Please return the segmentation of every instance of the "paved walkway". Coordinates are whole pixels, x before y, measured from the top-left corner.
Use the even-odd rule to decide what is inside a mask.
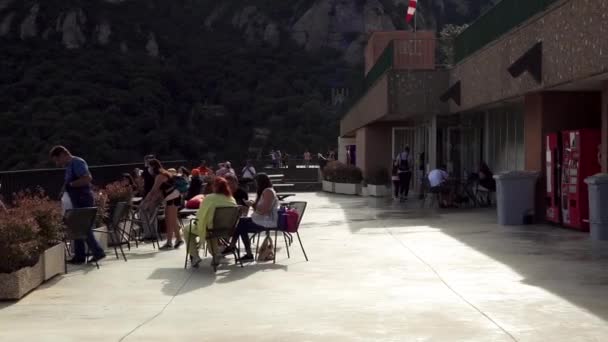
[[[294,243],[291,260],[280,250],[278,264],[247,265],[243,270],[230,264],[214,275],[206,265],[195,271],[182,269],[184,251],[156,252],[147,246],[131,252],[127,263],[113,259],[104,262],[100,270],[85,267],[53,280],[17,303],[0,303],[0,341],[298,341],[608,341],[608,244],[590,244],[586,234],[544,226],[497,227],[493,211],[454,211],[437,213],[369,199],[301,193],[297,198],[308,200],[311,205],[305,219],[302,237],[311,261],[307,263]]]

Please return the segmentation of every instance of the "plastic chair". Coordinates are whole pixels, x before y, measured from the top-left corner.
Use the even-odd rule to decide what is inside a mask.
[[[87,208],[79,208],[67,210],[64,216],[64,221],[66,228],[66,234],[64,238],[64,242],[66,246],[66,251],[69,256],[68,241],[79,240],[86,240],[90,229],[94,226],[97,215],[97,207],[89,207]],[[66,257],[65,272],[67,275],[67,259]],[[95,265],[99,270],[99,265],[97,261],[95,261]]]

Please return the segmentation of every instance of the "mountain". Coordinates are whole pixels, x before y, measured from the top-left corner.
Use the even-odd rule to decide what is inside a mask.
[[[333,88],[345,88],[362,78],[362,53],[369,33],[376,30],[406,29],[403,19],[407,1],[402,0],[97,0],[0,0],[0,156],[0,170],[46,166],[46,151],[51,144],[62,143],[95,164],[137,161],[143,154],[153,152],[165,159],[182,158],[234,158],[257,157],[266,149],[279,148],[298,155],[308,148],[312,151],[325,151],[336,142],[338,120],[331,94]],[[418,28],[440,28],[447,23],[460,24],[471,21],[493,0],[420,0]]]

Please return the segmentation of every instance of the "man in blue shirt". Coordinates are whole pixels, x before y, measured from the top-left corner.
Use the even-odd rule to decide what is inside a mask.
[[[65,167],[64,187],[64,191],[70,198],[73,208],[80,208],[95,207],[95,202],[91,186],[92,177],[89,171],[87,163],[81,158],[73,156],[64,146],[56,146],[51,149],[50,156],[54,163],[59,167]],[[89,262],[96,262],[106,257],[105,253],[96,240],[93,231],[94,227],[90,227],[86,242],[93,256]],[[83,264],[86,260],[84,240],[74,240],[74,257],[69,262],[73,264]]]

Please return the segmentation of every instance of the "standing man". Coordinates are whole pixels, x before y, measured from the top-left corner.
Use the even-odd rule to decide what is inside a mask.
[[[64,146],[54,146],[50,152],[50,157],[57,166],[65,168],[64,189],[71,201],[73,208],[81,208],[94,207],[95,203],[94,196],[91,187],[92,177],[89,171],[87,163],[81,158],[73,156]],[[105,253],[95,238],[93,231],[93,227],[89,227],[86,242],[90,250],[93,255],[89,262],[96,262],[106,257]],[[86,262],[85,247],[85,241],[81,240],[74,240],[74,257],[68,262],[74,264],[82,264]]]
[[[403,151],[397,155],[394,162],[398,169],[398,173],[400,181],[400,188],[401,192],[400,197],[402,201],[406,200],[409,193],[409,190],[412,173],[411,167],[410,150],[409,146],[406,146]]]
[[[274,169],[278,168],[277,155],[275,151],[273,150],[271,150],[270,155],[272,161],[272,165]]]
[[[277,162],[278,168],[282,168],[283,167],[282,160],[283,162],[283,157],[281,152],[280,150],[276,150],[276,153],[275,151]]]
[[[247,189],[249,189],[249,184],[252,184],[257,174],[255,167],[253,165],[251,160],[247,160],[246,165],[243,169],[242,171],[241,184]]]
[[[312,159],[311,154],[307,149],[304,154],[304,157],[305,167],[308,168],[310,167],[311,159]]]

